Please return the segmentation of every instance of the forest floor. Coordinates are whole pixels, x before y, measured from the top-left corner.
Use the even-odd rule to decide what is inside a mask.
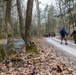
[[[4,39],[0,39],[0,43],[6,42],[8,40]]]
[[[25,56],[25,52],[24,48],[23,51],[20,55],[20,57],[24,58],[25,60],[23,61],[24,60],[20,61],[13,61],[15,62],[9,61],[11,62],[7,64],[3,63],[0,64],[0,75],[76,75],[76,63],[68,58],[67,56],[58,50],[53,46],[49,44],[45,41],[46,40],[42,38],[40,39],[34,39],[35,42],[37,46],[40,51],[40,54],[36,54],[36,57],[34,58],[26,59],[25,58],[26,54]]]

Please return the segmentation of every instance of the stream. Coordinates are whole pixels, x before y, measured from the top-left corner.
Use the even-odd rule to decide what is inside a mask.
[[[24,43],[25,43],[24,40],[20,39],[19,40],[15,40],[14,42],[14,46],[17,54],[18,53],[20,52],[22,47],[23,47]],[[4,42],[0,44],[4,49],[6,52],[6,42]]]

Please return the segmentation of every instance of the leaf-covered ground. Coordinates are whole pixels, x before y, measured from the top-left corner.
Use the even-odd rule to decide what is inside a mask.
[[[43,39],[35,39],[33,40],[37,43],[36,44],[40,51],[40,54],[37,54],[35,58],[27,59],[27,62],[25,58],[26,53],[25,55],[24,51],[20,54],[20,58],[21,57],[25,59],[18,61],[10,61],[10,63],[6,64],[4,63],[0,64],[0,75],[76,75],[76,67],[75,63],[71,60],[64,54],[61,52],[60,52],[54,47],[50,45]]]

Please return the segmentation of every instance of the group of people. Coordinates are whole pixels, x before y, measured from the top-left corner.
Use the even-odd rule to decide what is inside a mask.
[[[61,38],[61,43],[62,45],[62,41],[65,40],[65,44],[67,45],[68,44],[67,41],[66,36],[67,38],[68,34],[65,29],[65,27],[64,27],[60,30]],[[70,36],[72,37],[73,35],[75,45],[76,43],[76,28],[75,26],[74,30]]]

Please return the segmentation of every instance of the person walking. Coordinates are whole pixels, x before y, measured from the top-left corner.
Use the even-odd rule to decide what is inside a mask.
[[[60,30],[61,38],[61,43],[62,45],[62,41],[65,40],[65,45],[67,45],[68,44],[66,39],[66,35],[68,35],[68,34],[65,29],[65,27],[64,27]]]
[[[75,45],[76,43],[76,27],[75,27],[73,32],[72,32],[71,36],[73,36]]]

